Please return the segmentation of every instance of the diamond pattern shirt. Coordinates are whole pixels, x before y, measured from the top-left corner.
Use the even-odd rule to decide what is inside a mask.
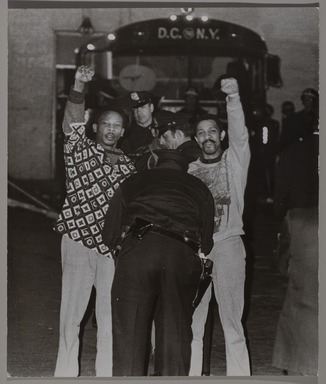
[[[104,149],[94,141],[86,137],[85,132],[85,123],[79,123],[73,122],[69,124],[69,131],[64,129],[65,136],[64,149],[64,155],[66,171],[66,175],[67,195],[61,212],[54,229],[59,233],[68,235],[71,239],[103,255],[112,257],[107,246],[102,242],[102,232],[105,216],[111,199],[115,191],[126,178],[135,172],[134,164],[131,161],[121,150],[117,150],[118,154],[115,164],[110,163],[105,157]],[[66,109],[83,108],[83,105],[73,103],[68,99]],[[65,117],[76,115],[75,113],[65,113]]]

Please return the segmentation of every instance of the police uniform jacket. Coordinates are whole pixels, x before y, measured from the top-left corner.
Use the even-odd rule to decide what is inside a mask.
[[[130,127],[127,132],[125,139],[121,141],[120,147],[123,152],[127,154],[133,154],[142,147],[147,146],[152,143],[154,138],[151,131],[152,125],[147,126],[149,127],[143,127],[139,125],[133,120]]]
[[[121,185],[115,193],[107,213],[102,236],[105,243],[110,249],[114,249],[118,242],[122,230],[133,223],[137,217],[153,223],[173,232],[174,229],[193,232],[201,237],[201,251],[205,254],[209,253],[213,245],[212,237],[214,224],[214,203],[210,191],[202,181],[191,175],[177,169],[165,168],[154,168],[139,173],[132,176]]]

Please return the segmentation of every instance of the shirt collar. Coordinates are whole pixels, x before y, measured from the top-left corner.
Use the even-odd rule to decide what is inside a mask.
[[[205,159],[202,157],[200,157],[200,161],[205,164],[209,164],[216,163],[220,161],[222,156],[224,152],[222,152],[218,157],[211,159]]]

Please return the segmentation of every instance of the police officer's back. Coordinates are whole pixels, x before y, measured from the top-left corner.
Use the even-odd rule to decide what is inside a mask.
[[[112,198],[103,233],[104,242],[112,249],[116,247],[122,230],[132,226],[123,242],[117,259],[116,270],[112,290],[113,332],[113,376],[145,376],[152,321],[155,313],[155,375],[170,376],[185,376],[189,373],[192,335],[191,327],[193,308],[193,303],[202,269],[198,254],[199,246],[204,254],[208,254],[212,247],[214,201],[210,192],[202,181],[187,173],[189,159],[181,151],[165,150],[158,153],[157,168],[142,171],[127,180]]]
[[[106,221],[103,235],[111,248],[115,247],[120,237],[121,229],[132,224],[137,216],[138,217],[161,226],[168,230],[181,230],[196,233],[201,236],[201,250],[206,254],[213,243],[210,235],[212,222],[209,210],[213,204],[210,191],[199,179],[187,173],[188,164],[193,158],[178,151],[168,150],[158,151],[159,157],[157,168],[143,171],[125,181],[124,184],[113,198],[113,203],[110,209],[111,213],[107,216],[110,221],[115,222],[112,226]]]

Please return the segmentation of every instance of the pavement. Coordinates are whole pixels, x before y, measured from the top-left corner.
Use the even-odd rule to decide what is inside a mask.
[[[59,315],[61,286],[60,236],[52,230],[54,219],[38,212],[16,206],[8,208],[8,302],[7,371],[13,377],[36,377],[53,377],[58,346]],[[253,237],[249,243],[247,261],[247,296],[244,320],[251,360],[253,376],[280,376],[284,373],[271,365],[273,346],[277,322],[281,308],[287,281],[277,271],[275,261],[276,234],[271,205],[261,203],[257,210],[253,228]],[[94,365],[96,349],[96,328],[93,323],[92,302],[81,326],[80,375],[84,377],[95,376]],[[211,360],[211,376],[225,376],[225,356],[223,335],[216,308],[215,307],[213,342]]]

